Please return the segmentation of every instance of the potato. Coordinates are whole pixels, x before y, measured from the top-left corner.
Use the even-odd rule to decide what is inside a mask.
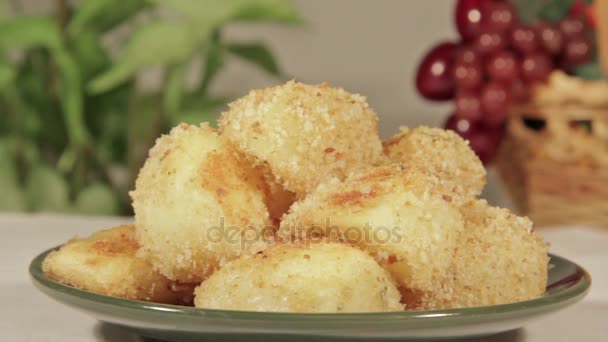
[[[229,263],[206,280],[195,290],[195,306],[199,308],[254,311],[331,313],[336,312],[370,312],[399,311],[404,309],[400,302],[400,295],[390,275],[377,264],[372,257],[360,250],[345,244],[328,243],[330,244],[277,244],[252,257],[244,257]]]
[[[173,291],[172,282],[154,270],[151,264],[143,259],[136,257],[136,253],[139,248],[134,236],[135,229],[133,225],[126,225],[97,232],[87,238],[81,238],[71,240],[58,250],[50,253],[43,262],[43,270],[49,277],[58,281],[81,289],[106,295],[138,300],[150,301],[162,303],[177,303],[183,294]]]
[[[422,126],[412,129],[401,127],[399,133],[383,142],[384,154],[393,162],[400,163],[410,166],[423,168],[437,175],[442,181],[445,194],[461,204],[481,194],[486,182],[486,174],[484,166],[465,140],[452,131]]]
[[[252,91],[246,96],[230,104],[230,110],[223,113],[219,123],[221,134],[236,145],[239,149],[258,164],[266,166],[284,188],[295,193],[300,198],[314,189],[323,181],[335,177],[342,179],[351,171],[367,165],[382,157],[382,149],[377,130],[377,116],[369,107],[364,97],[351,94],[340,88],[331,88],[327,84],[309,85],[291,81],[283,85],[265,89]]]
[[[463,228],[462,218],[457,208],[443,198],[442,193],[437,190],[436,178],[417,168],[409,168],[399,165],[387,165],[354,173],[343,182],[335,180],[322,185],[303,200],[295,203],[282,221],[279,235],[283,240],[327,236],[332,240],[339,239],[357,245],[369,252],[390,272],[405,295],[404,301],[409,309],[432,308],[442,300],[441,296],[449,294],[453,268],[453,259],[459,235]]]
[[[206,123],[199,127],[182,124],[157,140],[137,178],[135,190],[131,192],[137,229],[137,238],[142,247],[141,254],[150,260],[161,273],[170,279],[184,283],[199,283],[225,262],[245,254],[260,252],[272,239],[273,228],[266,205],[266,185],[262,175],[234,150],[230,143],[221,138]]]
[[[540,235],[536,233],[530,220],[526,218],[516,216],[506,209],[490,207],[485,200],[474,200],[460,208],[465,220],[465,226],[455,258],[455,278],[453,299],[445,307],[465,307],[502,304],[526,300],[542,296],[546,289],[548,263],[547,246]]]

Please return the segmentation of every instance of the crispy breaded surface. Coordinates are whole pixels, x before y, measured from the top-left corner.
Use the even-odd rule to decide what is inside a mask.
[[[481,194],[486,182],[486,171],[481,162],[469,146],[468,142],[450,130],[423,126],[413,129],[401,127],[399,133],[383,142],[384,152],[390,161],[423,168],[438,175],[443,180],[446,187],[446,192],[451,193],[455,200],[463,203]]]
[[[357,245],[371,253],[394,277],[401,289],[412,295],[407,298],[408,308],[432,308],[441,295],[448,295],[452,273],[453,259],[459,235],[463,228],[462,216],[456,207],[444,199],[441,192],[437,191],[434,177],[417,168],[409,168],[395,164],[370,169],[352,174],[344,182],[334,181],[322,185],[303,200],[295,203],[282,221],[279,236],[284,240],[294,236],[301,238],[319,235],[335,235],[341,239]]]
[[[135,255],[139,247],[134,236],[135,229],[133,225],[125,225],[114,228],[97,232],[87,238],[71,240],[58,250],[50,253],[43,262],[43,270],[49,277],[66,284],[85,290],[107,295],[137,300],[141,300],[165,303],[176,303],[180,295],[171,290],[172,284],[169,280],[154,270],[151,264]]]
[[[390,275],[376,263],[374,259],[365,252],[346,244],[323,244],[300,245],[292,244],[276,244],[261,253],[250,258],[241,258],[228,264],[211,276],[196,289],[195,306],[202,308],[233,310],[288,312],[370,312],[399,311],[404,309],[400,302],[400,295]]]
[[[465,307],[502,304],[532,299],[543,295],[546,289],[548,261],[547,246],[540,235],[534,231],[532,223],[529,219],[517,216],[506,209],[490,207],[485,200],[475,200],[462,207],[461,211],[465,219],[465,229],[455,257],[455,279],[453,300],[446,307]]]
[[[319,183],[332,177],[344,178],[350,171],[372,163],[382,157],[382,148],[378,135],[377,116],[369,107],[364,97],[349,93],[340,88],[331,88],[327,84],[309,85],[291,81],[283,85],[265,89],[251,91],[248,95],[230,104],[230,110],[222,114],[219,123],[221,134],[226,137],[257,163],[267,165],[280,184],[301,197],[314,189]]]
[[[173,280],[188,283],[200,282],[224,262],[244,254],[255,253],[265,247],[267,240],[272,239],[272,227],[265,201],[265,185],[263,177],[241,156],[232,148],[231,144],[222,139],[206,124],[195,126],[182,124],[157,140],[137,178],[135,190],[131,192],[137,228],[137,238],[142,247],[141,252],[164,275]]]

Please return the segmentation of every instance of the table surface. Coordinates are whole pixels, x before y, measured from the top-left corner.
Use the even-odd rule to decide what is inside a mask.
[[[52,215],[45,214],[37,215],[1,214],[0,219],[0,304],[0,329],[3,341],[60,341],[64,342],[79,341],[140,341],[140,338],[120,328],[98,322],[94,319],[51,300],[36,290],[30,281],[28,273],[29,262],[37,254],[74,236],[84,236],[96,230],[128,222],[129,218],[87,217]],[[545,228],[541,232],[551,244],[550,251],[572,260],[586,268],[592,275],[593,283],[590,293],[582,302],[554,314],[530,323],[526,328],[481,340],[486,341],[572,341],[574,337],[581,341],[608,341],[608,229],[579,226]]]

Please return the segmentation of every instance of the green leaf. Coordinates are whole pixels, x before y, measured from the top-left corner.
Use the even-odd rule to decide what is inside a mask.
[[[574,73],[575,75],[585,79],[594,80],[599,80],[603,78],[603,74],[601,70],[600,66],[598,62],[593,62],[586,64],[582,65],[575,68]]]
[[[192,93],[185,96],[183,105],[184,111],[208,111],[217,110],[219,111],[223,109],[231,99],[231,98],[223,96],[211,97],[203,97],[195,93]]]
[[[547,21],[554,22],[560,21],[563,18],[568,14],[573,4],[576,0],[553,0],[548,2],[547,2],[545,6],[540,10],[539,15],[540,18]]]
[[[127,128],[128,164],[130,177],[133,181],[148,155],[148,152],[154,143],[156,138],[163,132],[164,126],[160,101],[160,96],[136,96],[133,100],[128,115]]]
[[[14,183],[11,183],[4,179],[0,179],[0,186],[3,192],[2,196],[0,198],[0,212],[21,212],[26,210],[27,208],[24,192]]]
[[[182,122],[190,124],[198,124],[202,122],[209,122],[212,127],[217,127],[217,119],[222,110],[226,105],[229,99],[225,97],[219,97],[207,98],[199,96],[191,96],[186,97],[183,106],[185,108],[176,115],[172,117],[171,125],[175,126]]]
[[[17,64],[17,77],[15,81],[15,88],[22,98],[27,99],[27,104],[38,114],[44,113],[44,115],[40,115],[40,119],[53,118],[48,122],[44,124],[46,132],[48,136],[55,134],[59,136],[60,140],[65,141],[66,132],[54,127],[62,127],[63,123],[59,114],[58,105],[55,101],[55,96],[48,89],[51,82],[49,69],[54,65],[48,50],[40,47],[25,51],[24,59]]]
[[[232,19],[242,21],[270,21],[288,24],[302,24],[303,21],[292,2],[287,0],[254,0],[248,1],[246,5],[239,9]]]
[[[544,7],[545,3],[541,1],[519,0],[513,0],[511,1],[516,8],[519,19],[523,22],[528,23],[535,23],[538,19],[538,14],[543,7]]]
[[[69,207],[68,195],[69,193],[68,185],[66,181],[56,170],[49,167],[40,165],[32,170],[26,182],[25,191],[30,210],[41,211],[66,211]]]
[[[205,53],[205,65],[201,82],[200,87],[200,95],[206,98],[209,86],[214,79],[225,64],[224,60],[222,47],[220,43],[220,36],[219,32],[215,32],[210,40]]]
[[[66,123],[70,143],[77,146],[82,146],[90,139],[89,134],[84,122],[83,105],[83,96],[81,86],[81,78],[80,71],[72,57],[67,53],[62,50],[57,50],[54,54],[54,58],[60,70],[60,74],[62,89],[60,96],[62,108]]]
[[[179,111],[180,105],[184,91],[185,83],[185,79],[187,68],[187,63],[181,63],[170,68],[168,78],[165,87],[165,93],[163,99],[163,107],[165,115],[171,116]]]
[[[88,0],[84,1],[80,1],[68,26],[68,31],[71,35],[75,36],[87,28],[97,32],[104,32],[114,27],[123,21],[133,16],[142,9],[146,8],[150,4],[145,0]]]
[[[231,43],[226,45],[226,50],[235,55],[260,67],[269,73],[275,76],[280,76],[281,72],[277,62],[272,53],[267,47],[262,44],[252,43]]]
[[[77,196],[75,203],[76,211],[82,214],[91,215],[116,215],[119,211],[119,203],[112,189],[108,185],[101,183],[95,183],[84,188]]]
[[[162,64],[175,64],[183,62],[193,53],[197,46],[198,42],[187,25],[174,22],[152,22],[140,28],[134,33],[115,64],[109,70],[92,80],[89,84],[89,90],[93,93],[100,93],[108,90],[127,80],[144,68]]]
[[[5,181],[9,183],[16,183],[18,179],[14,156],[13,140],[5,137],[0,137],[0,181]]]
[[[150,2],[174,11],[189,19],[188,21],[193,27],[197,28],[202,27],[204,31],[215,29],[228,20],[239,10],[243,3],[252,0],[199,0],[195,1],[187,0],[149,0]]]
[[[80,77],[78,69],[73,60],[64,48],[59,30],[52,17],[22,16],[8,21],[0,22],[0,47],[7,49],[17,47],[28,49],[33,47],[42,46],[50,50],[52,55],[60,70],[62,85],[61,94],[62,106],[71,143],[76,144],[83,144],[87,139],[87,132],[82,119],[82,98],[80,88]]]
[[[293,24],[300,24],[302,21],[291,1],[285,0],[200,0],[196,1],[188,0],[149,0],[153,3],[167,7],[191,19],[194,24],[199,23],[212,24],[214,29],[228,21],[270,21]]]
[[[37,113],[31,105],[19,92],[17,88],[10,86],[2,90],[2,97],[6,99],[10,104],[10,108],[6,108],[8,113],[7,117],[13,132],[17,134],[24,134],[28,136],[33,136],[41,129],[41,123]]]
[[[52,17],[48,16],[20,16],[8,20],[0,21],[0,48],[5,49],[17,47],[27,49],[38,46],[43,46],[52,50],[62,49],[62,38],[58,26]]]
[[[102,45],[100,35],[96,32],[90,29],[83,29],[72,39],[69,46],[75,61],[81,71],[82,77],[82,81],[89,81],[92,77],[110,64],[110,59]]]
[[[4,58],[0,58],[0,91],[8,85],[13,81],[16,75],[15,76],[14,66],[10,65],[6,59]],[[0,55],[0,57],[4,57],[2,56]]]
[[[185,111],[179,113],[173,117],[171,122],[174,127],[182,123],[192,124],[197,125],[203,122],[208,122],[213,127],[217,127],[217,119],[219,116],[219,112],[209,111]]]

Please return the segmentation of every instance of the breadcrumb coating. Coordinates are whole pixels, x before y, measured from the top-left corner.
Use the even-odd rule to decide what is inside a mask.
[[[453,300],[445,307],[466,307],[502,304],[526,300],[542,296],[546,289],[548,265],[547,245],[539,234],[534,230],[532,222],[527,218],[515,215],[506,209],[490,207],[485,200],[474,200],[460,208],[465,220],[465,229],[455,257],[455,275]]]
[[[394,164],[355,172],[344,181],[335,180],[321,185],[303,200],[295,203],[282,221],[279,235],[283,240],[312,238],[322,235],[346,241],[359,246],[370,253],[389,271],[403,291],[411,295],[405,299],[409,309],[424,308],[434,306],[435,297],[448,296],[453,269],[453,259],[459,235],[463,228],[463,221],[458,209],[437,190],[436,178],[420,169]]]
[[[142,246],[140,253],[151,261],[162,274],[173,280],[188,283],[200,282],[223,263],[244,254],[251,254],[263,249],[272,239],[272,226],[266,205],[266,186],[262,175],[234,150],[230,143],[222,139],[206,124],[195,126],[182,124],[157,140],[137,178],[135,190],[131,192],[137,228],[137,238]]]
[[[135,229],[133,225],[125,225],[114,228],[100,231],[86,238],[76,238],[71,240],[58,250],[51,252],[43,262],[43,271],[51,278],[63,283],[85,290],[101,294],[131,299],[173,304],[178,303],[184,294],[173,291],[172,282],[154,270],[149,262],[136,256],[139,246],[134,236]]]
[[[252,91],[246,96],[230,104],[229,111],[222,114],[219,123],[221,133],[258,164],[266,165],[279,183],[289,190],[297,194],[300,198],[316,188],[318,184],[333,177],[344,179],[351,171],[368,165],[382,157],[382,148],[378,135],[377,116],[369,107],[364,97],[350,93],[340,88],[329,87],[326,83],[311,85],[290,81],[283,85]]]
[[[340,312],[379,312],[403,310],[399,292],[389,274],[377,264],[373,258],[361,250],[345,244],[331,243],[327,244],[275,244],[254,257],[238,259],[229,263],[206,280],[196,289],[195,306],[200,308],[254,311],[327,313]]]
[[[282,85],[253,91],[232,103],[219,120],[219,134],[206,123],[199,126],[182,124],[158,138],[138,176],[132,196],[136,224],[98,232],[88,238],[71,240],[62,248],[49,254],[42,265],[45,273],[53,279],[89,291],[124,298],[174,304],[193,303],[199,308],[275,312],[382,312],[408,310],[427,310],[501,304],[541,297],[546,287],[548,263],[547,246],[528,220],[477,199],[486,183],[486,170],[467,142],[451,131],[428,127],[406,128],[382,143],[378,137],[377,116],[361,96],[324,84],[310,85],[292,81]]]
[[[384,154],[393,162],[423,168],[435,174],[442,179],[446,187],[445,192],[452,195],[456,201],[463,203],[481,194],[486,182],[486,172],[484,166],[465,140],[452,131],[423,126],[412,129],[402,126],[399,133],[383,142]]]

